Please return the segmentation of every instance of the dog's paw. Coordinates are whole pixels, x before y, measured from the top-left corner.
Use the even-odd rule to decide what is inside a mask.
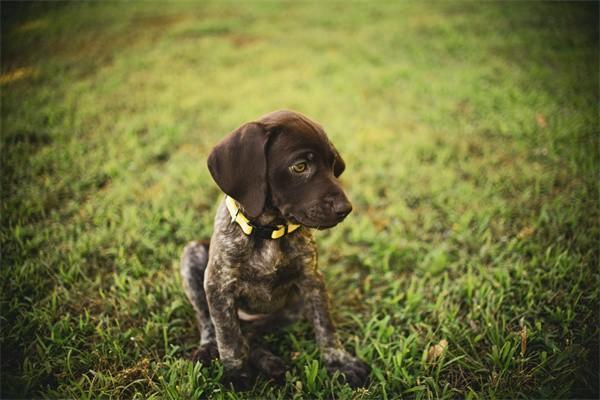
[[[365,386],[367,384],[370,368],[365,362],[354,356],[342,349],[331,349],[326,351],[323,356],[325,365],[330,374],[332,374],[338,371],[344,376],[346,382],[353,388]]]
[[[253,385],[255,379],[254,375],[250,369],[246,368],[242,368],[238,369],[226,369],[222,379],[222,383],[226,385],[232,385],[236,391],[245,391],[250,389]]]
[[[209,342],[201,344],[192,354],[191,360],[195,362],[200,362],[204,365],[209,365],[213,359],[219,359],[219,355],[217,345],[215,342]]]
[[[278,383],[283,383],[285,378],[286,366],[283,360],[266,349],[259,347],[251,352],[250,361],[255,368],[261,371],[264,375]]]

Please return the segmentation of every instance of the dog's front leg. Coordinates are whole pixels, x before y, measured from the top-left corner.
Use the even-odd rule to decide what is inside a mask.
[[[235,301],[234,282],[222,269],[216,273],[209,263],[204,284],[208,304],[212,321],[214,325],[219,355],[225,370],[225,380],[231,382],[238,389],[244,389],[249,387],[252,378],[248,366],[248,357],[249,351],[248,344],[241,331]]]
[[[329,372],[333,373],[337,371],[341,372],[350,386],[355,387],[364,385],[367,379],[370,369],[366,363],[358,358],[353,356],[344,349],[339,341],[335,332],[335,327],[330,314],[329,300],[322,275],[314,268],[306,277],[303,283],[304,298],[306,302],[306,310],[309,318],[313,324],[317,343],[321,351],[324,362]]]

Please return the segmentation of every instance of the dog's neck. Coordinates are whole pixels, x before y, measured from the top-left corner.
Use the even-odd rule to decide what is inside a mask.
[[[271,199],[267,199],[261,214],[254,218],[250,218],[249,214],[241,204],[237,203],[240,210],[246,217],[250,219],[252,223],[261,226],[277,226],[284,225],[290,223],[284,217],[277,207],[272,205]]]
[[[225,207],[230,215],[232,224],[234,222],[239,225],[244,234],[249,235],[255,235],[259,238],[264,239],[278,239],[298,229],[302,225],[289,223],[277,212],[277,208],[270,207],[265,210],[261,211],[261,215],[251,220],[245,215],[244,210],[233,198],[226,196],[224,200]]]
[[[263,226],[273,226],[284,225],[288,223],[279,211],[278,209],[270,205],[266,205],[262,212],[258,217],[252,219],[252,222],[258,225]]]

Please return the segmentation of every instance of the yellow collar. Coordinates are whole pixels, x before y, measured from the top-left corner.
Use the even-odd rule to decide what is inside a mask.
[[[225,200],[227,208],[233,221],[235,221],[246,235],[251,235],[254,233],[255,236],[265,239],[278,239],[298,229],[301,225],[293,224],[279,225],[276,227],[270,227],[258,226],[254,224],[244,215],[242,213],[239,207],[234,199],[228,196],[226,196]]]

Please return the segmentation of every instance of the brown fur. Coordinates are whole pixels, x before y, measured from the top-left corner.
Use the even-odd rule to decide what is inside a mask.
[[[250,384],[254,368],[275,379],[281,379],[285,371],[283,361],[266,349],[260,340],[260,335],[297,319],[303,312],[313,324],[315,335],[325,363],[330,372],[341,371],[351,386],[363,385],[370,370],[365,363],[344,350],[336,336],[329,310],[329,302],[323,278],[317,267],[317,252],[310,228],[331,227],[342,221],[351,210],[351,205],[336,178],[345,170],[345,163],[320,126],[300,114],[288,111],[278,111],[241,127],[228,136],[215,147],[208,160],[209,169],[220,188],[238,202],[243,212],[257,225],[273,225],[291,222],[303,225],[300,229],[277,240],[264,239],[245,235],[237,224],[232,221],[224,202],[218,208],[209,250],[208,244],[193,241],[185,249],[182,258],[181,270],[185,291],[195,309],[201,336],[200,345],[194,356],[205,362],[217,356],[221,359],[229,379],[239,388]],[[304,162],[305,168],[299,174],[292,166]]]

